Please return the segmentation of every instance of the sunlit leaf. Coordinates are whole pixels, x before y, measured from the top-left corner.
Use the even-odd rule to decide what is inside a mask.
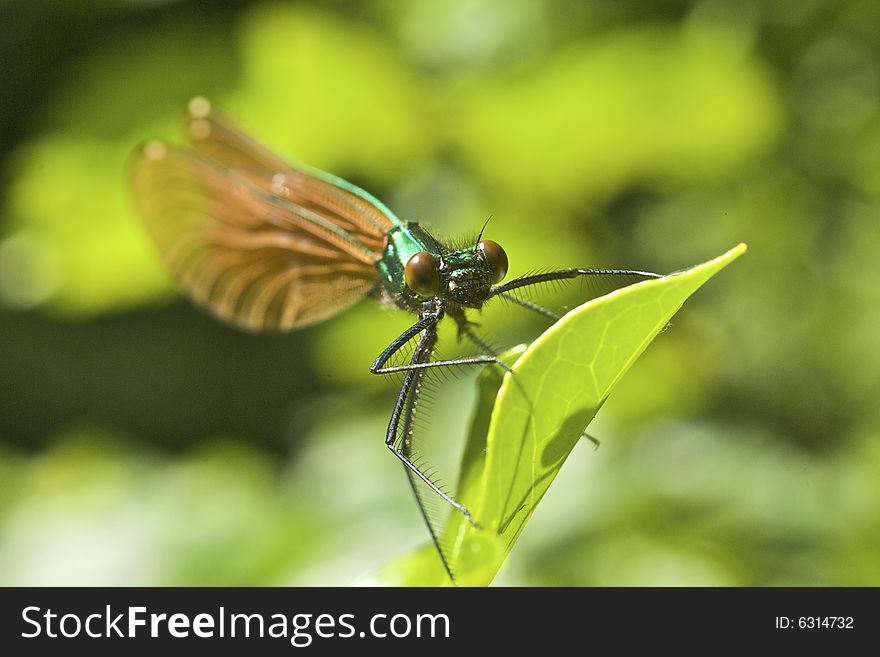
[[[475,530],[457,514],[452,515],[445,535],[451,546],[452,564],[460,585],[489,585],[570,452],[615,385],[688,298],[708,280],[747,249],[743,243],[718,258],[679,273],[633,285],[581,305],[553,325],[524,351],[510,371],[500,378],[498,370],[488,370],[480,380],[480,398],[463,460],[458,498],[471,509],[480,527]],[[433,584],[438,581],[439,561],[424,556],[406,558],[402,567],[390,566],[380,573],[389,584]]]

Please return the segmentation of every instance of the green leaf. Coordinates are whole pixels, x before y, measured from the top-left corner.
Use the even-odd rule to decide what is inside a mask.
[[[574,308],[525,349],[520,347],[504,354],[505,363],[517,358],[509,373],[497,367],[486,368],[479,380],[479,399],[462,462],[457,499],[470,509],[480,526],[474,529],[459,513],[451,514],[444,540],[459,585],[485,586],[491,582],[568,455],[618,381],[685,302],[703,284],[747,249],[743,243],[716,259],[678,273],[628,286]],[[376,578],[382,584],[434,585],[447,582],[438,559],[424,548],[380,570]]]

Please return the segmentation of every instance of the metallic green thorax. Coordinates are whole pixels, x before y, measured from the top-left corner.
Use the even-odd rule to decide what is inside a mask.
[[[414,293],[406,285],[404,271],[407,262],[415,254],[422,251],[430,253],[438,265],[440,280],[440,288],[436,297],[454,306],[480,308],[487,297],[492,284],[490,269],[474,243],[461,248],[452,248],[440,242],[416,223],[410,222],[392,228],[387,234],[383,257],[376,264],[379,275],[379,294],[385,303],[413,312],[419,313],[430,299]]]

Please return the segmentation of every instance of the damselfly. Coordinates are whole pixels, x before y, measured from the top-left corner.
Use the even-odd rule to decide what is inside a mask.
[[[508,257],[500,245],[479,235],[472,243],[453,247],[416,223],[400,221],[381,201],[354,185],[320,170],[284,161],[247,136],[202,97],[190,101],[187,131],[192,148],[178,149],[157,141],[146,143],[133,165],[134,198],[150,235],[183,289],[199,304],[223,320],[252,331],[286,331],[314,324],[345,309],[369,293],[385,304],[413,313],[419,319],[382,350],[369,369],[374,374],[400,373],[402,381],[385,435],[385,444],[402,463],[445,570],[453,579],[453,570],[438,538],[438,529],[426,511],[422,491],[439,496],[476,526],[476,519],[414,462],[413,446],[414,418],[426,372],[434,368],[493,363],[507,367],[475,331],[466,314],[498,296],[555,321],[559,316],[514,292],[541,283],[576,278],[611,281],[613,287],[659,276],[649,272],[613,269],[564,269],[523,276],[501,284],[508,271]],[[438,340],[438,323],[447,316],[456,322],[459,338],[471,341],[480,351],[480,355],[446,360],[432,360]],[[399,365],[388,364],[397,352],[411,345],[409,361]]]

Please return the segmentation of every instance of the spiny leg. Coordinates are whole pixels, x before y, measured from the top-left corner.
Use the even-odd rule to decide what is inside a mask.
[[[409,380],[410,390],[405,408],[402,415],[401,430],[401,446],[400,451],[407,459],[412,460],[414,421],[423,380],[428,370],[412,370],[405,375]],[[426,503],[422,496],[424,491],[420,487],[418,478],[404,461],[403,467],[421,515],[425,523],[444,569],[452,582],[456,582],[450,563],[440,542],[439,529],[435,528],[435,522],[431,517],[426,507]]]
[[[439,312],[422,315],[418,321],[407,329],[391,342],[378,356],[370,368],[370,372],[374,374],[383,374],[388,373],[386,368],[382,367],[387,363],[390,358],[408,343],[417,335],[427,328],[435,325],[443,315]]]
[[[514,289],[547,282],[579,278],[581,277],[614,280],[618,279],[624,284],[638,282],[651,279],[663,278],[661,275],[649,272],[634,270],[608,269],[565,269],[532,275],[523,276],[493,287],[489,293],[489,297],[507,293]]]
[[[419,468],[412,460],[413,448],[414,419],[417,409],[423,381],[428,372],[427,368],[410,368],[405,371],[404,379],[390,420],[386,437],[386,445],[402,462],[421,514],[446,572],[452,581],[455,581],[450,562],[440,542],[440,530],[436,527],[428,512],[419,480],[454,508],[461,512],[473,526],[477,526],[468,510],[456,501]],[[411,357],[411,365],[425,364],[433,354],[437,339],[436,321],[425,323],[420,337]]]
[[[450,316],[456,321],[459,341],[464,337],[471,341],[477,348],[483,351],[486,355],[477,358],[486,359],[496,363],[507,371],[511,371],[511,368],[507,364],[500,360],[498,350],[489,344],[474,331],[474,327],[479,326],[479,324],[468,320],[463,309],[460,309],[450,312]]]
[[[455,500],[427,476],[412,460],[413,423],[423,380],[429,368],[446,367],[457,365],[496,363],[509,369],[494,353],[492,349],[476,336],[465,321],[464,325],[471,339],[483,349],[494,355],[439,361],[430,361],[437,341],[437,323],[443,316],[442,307],[425,313],[418,321],[398,336],[376,359],[370,369],[373,374],[404,372],[404,377],[386,433],[386,445],[403,464],[423,518],[449,578],[454,581],[451,567],[441,546],[438,535],[425,508],[418,486],[418,479],[465,517],[472,526],[478,527],[467,508]],[[387,362],[401,349],[420,334],[409,364],[398,366],[386,366]]]
[[[419,388],[414,386],[416,374],[425,372],[424,367],[417,367],[428,363],[422,362],[430,358],[437,340],[436,321],[425,327],[413,354],[411,362],[409,367],[403,366],[399,368],[380,368],[376,373],[383,373],[391,371],[402,371],[406,372],[386,433],[386,444],[393,453],[420,479],[437,494],[454,508],[460,511],[475,528],[476,524],[468,510],[444,491],[428,477],[411,461],[409,457],[396,446],[402,419],[408,408],[414,408],[418,400]],[[458,364],[453,361],[449,364]]]
[[[437,361],[421,360],[417,359],[415,351],[409,364],[396,366],[385,366],[389,359],[420,332],[429,330],[433,330],[436,344],[436,324],[442,317],[442,312],[434,312],[426,315],[396,338],[376,359],[370,368],[370,372],[374,374],[385,374],[448,366],[460,365],[498,363],[504,366],[495,356],[481,356]]]
[[[558,321],[562,316],[549,310],[539,305],[522,298],[509,292],[504,292],[500,294],[503,298],[513,302],[523,307],[539,314],[553,321]]]

